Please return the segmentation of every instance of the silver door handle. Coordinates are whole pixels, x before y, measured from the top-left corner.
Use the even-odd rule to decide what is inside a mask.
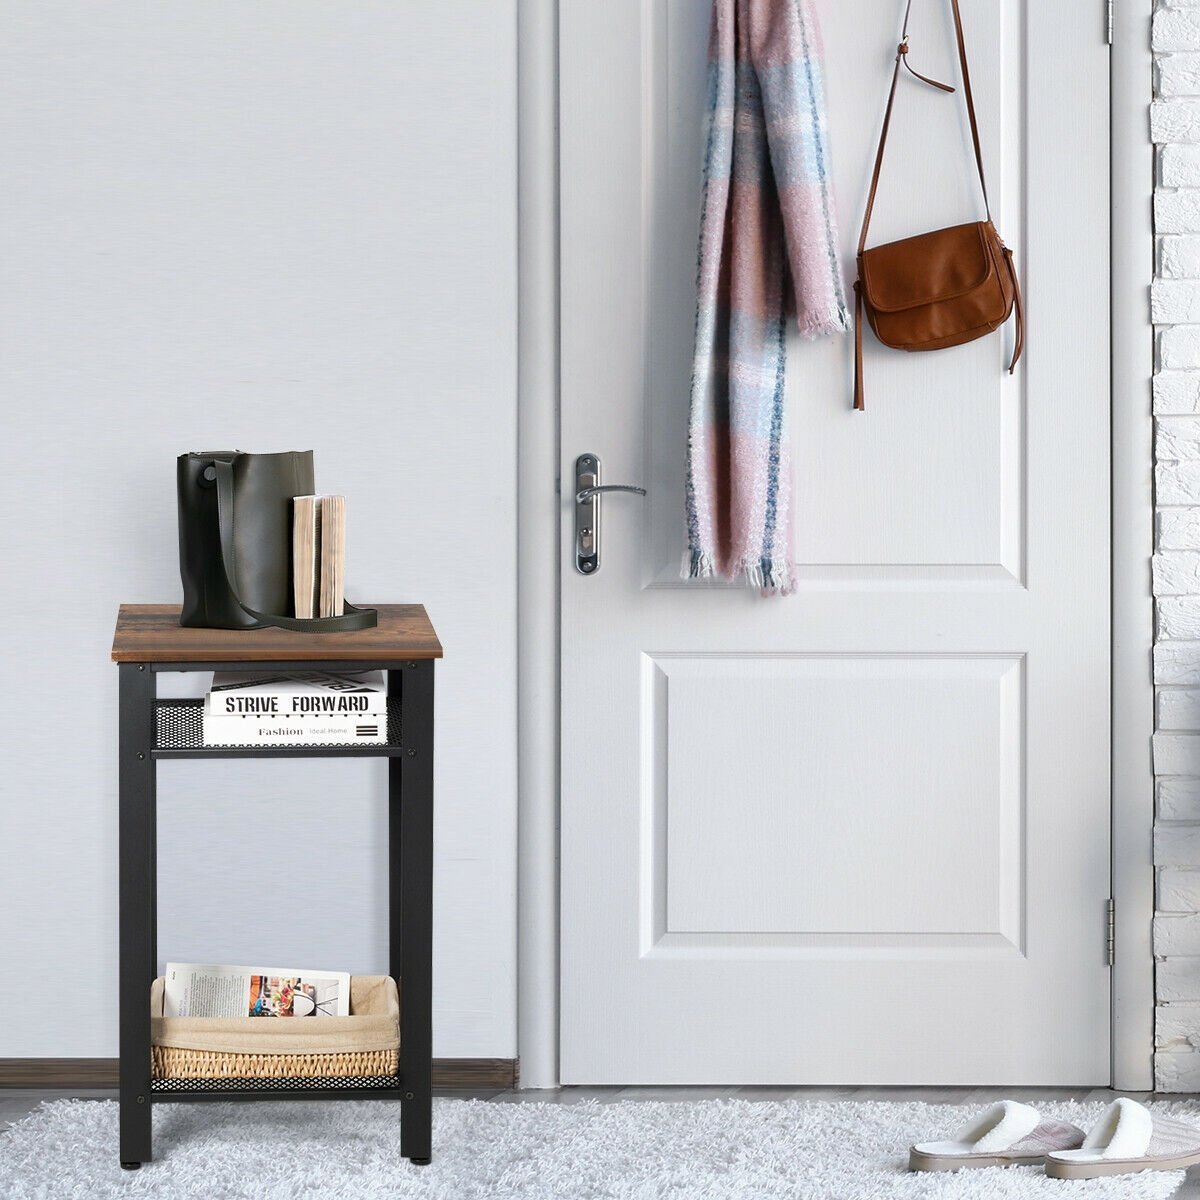
[[[646,489],[632,485],[600,485],[600,462],[596,455],[585,454],[577,458],[575,465],[575,542],[576,552],[575,565],[578,572],[585,575],[596,575],[600,566],[599,512],[601,495],[606,492],[624,492],[646,496]]]
[[[583,504],[596,495],[608,492],[625,492],[638,494],[643,496],[647,494],[646,489],[631,485],[604,485],[600,486],[591,486],[581,489],[576,495],[576,504]]]

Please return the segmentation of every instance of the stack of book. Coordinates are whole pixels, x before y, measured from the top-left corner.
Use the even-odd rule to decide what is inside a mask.
[[[246,745],[367,744],[387,742],[387,690],[383,671],[341,674],[320,672],[265,676],[246,672],[217,672],[205,701],[202,719],[204,744],[215,746]]]

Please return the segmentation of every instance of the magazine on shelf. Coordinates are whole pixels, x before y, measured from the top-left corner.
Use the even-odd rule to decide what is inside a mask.
[[[231,716],[215,715],[205,712],[202,716],[203,744],[208,746],[331,745],[385,745],[388,741],[387,716],[369,716],[353,718],[337,716],[292,717],[288,716]]]
[[[382,671],[348,673],[312,672],[267,675],[253,672],[216,672],[205,703],[206,713],[234,716],[253,715],[296,716],[387,716],[387,684]]]
[[[312,672],[267,675],[251,672],[217,672],[205,701],[202,718],[204,744],[214,746],[381,744],[387,743],[387,686],[383,671],[349,673]]]
[[[166,967],[163,1016],[168,1017],[309,1017],[350,1015],[350,977],[348,973],[292,968],[247,967],[206,964],[168,963]]]

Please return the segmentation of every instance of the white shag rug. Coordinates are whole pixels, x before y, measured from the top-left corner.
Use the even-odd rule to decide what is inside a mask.
[[[1033,1167],[973,1170],[951,1174],[910,1174],[905,1170],[907,1146],[957,1129],[974,1109],[918,1103],[767,1101],[625,1102],[561,1104],[443,1100],[434,1101],[434,1159],[428,1167],[413,1166],[399,1155],[399,1106],[388,1102],[285,1102],[163,1105],[153,1113],[156,1161],[130,1173],[117,1165],[117,1103],[71,1100],[46,1103],[0,1136],[0,1195],[6,1200],[106,1200],[111,1197],[224,1200],[278,1196],[299,1200],[520,1198],[524,1200],[734,1200],[870,1200],[875,1197],[1022,1200],[1027,1198],[1155,1200],[1172,1196],[1184,1181],[1183,1172],[1153,1173],[1084,1182],[1055,1181]],[[1041,1110],[1087,1127],[1103,1109],[1102,1104],[1045,1104]],[[1200,1105],[1176,1103],[1162,1107],[1200,1123]]]

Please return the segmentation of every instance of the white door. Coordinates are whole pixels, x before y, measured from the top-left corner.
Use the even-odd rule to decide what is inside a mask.
[[[1108,59],[1097,0],[962,0],[996,225],[1018,253],[1028,296],[1029,351],[1013,379],[1005,373],[1013,329],[952,351],[909,356],[867,343],[867,412],[851,412],[851,339],[790,343],[788,371],[801,586],[792,598],[762,599],[742,589],[680,583],[684,466],[705,92],[708,0],[562,0],[560,11],[563,572],[562,591],[561,1076],[565,1083],[1105,1084],[1110,1078],[1105,916],[1109,885]],[[831,141],[848,275],[903,5],[899,0],[821,0]],[[980,216],[961,101],[903,78],[871,241],[883,241]],[[645,485],[650,495],[605,497],[598,573],[574,571],[572,465],[585,452],[600,457],[604,482]],[[946,80],[957,75],[948,3],[917,0],[910,29],[914,68]]]

